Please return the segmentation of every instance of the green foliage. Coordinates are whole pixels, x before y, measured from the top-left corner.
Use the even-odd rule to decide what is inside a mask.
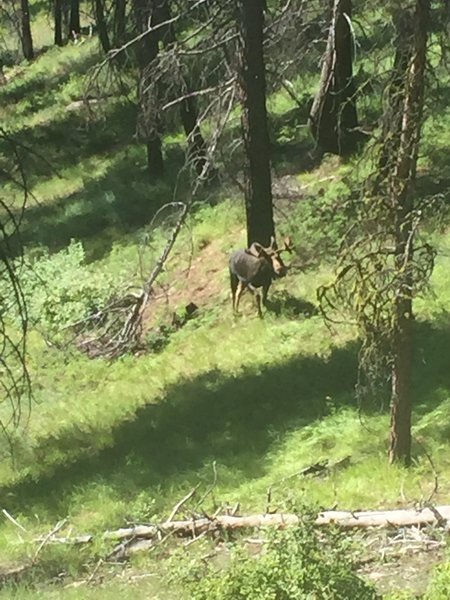
[[[230,565],[225,569],[221,570],[208,565],[202,568],[198,562],[190,574],[191,600],[306,600],[312,598],[319,600],[346,600],[353,598],[360,600],[372,600],[377,598],[374,588],[355,574],[349,544],[343,537],[336,534],[319,534],[310,523],[304,522],[301,526],[276,532],[270,531],[266,533],[267,545],[259,556],[253,556],[240,547],[232,551]]]
[[[450,596],[450,562],[447,561],[435,568],[432,578],[423,600],[447,600]]]
[[[93,273],[85,263],[85,254],[82,243],[73,240],[66,249],[52,255],[44,249],[40,256],[26,260],[22,278],[24,285],[24,293],[27,301],[28,313],[31,323],[54,333],[59,331],[63,328],[93,314],[112,293],[112,279],[105,273]]]

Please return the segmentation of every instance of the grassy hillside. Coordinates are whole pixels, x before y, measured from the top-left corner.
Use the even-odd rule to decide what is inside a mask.
[[[292,235],[297,249],[289,276],[271,289],[272,308],[260,322],[250,297],[243,300],[243,316],[231,315],[226,258],[231,249],[245,245],[241,194],[232,185],[208,188],[180,237],[157,290],[161,298],[148,309],[146,351],[111,361],[90,359],[56,334],[57,326],[74,320],[87,293],[95,300],[106,297],[108,290],[127,284],[140,285],[166,238],[170,217],[148,236],[151,216],[184,187],[174,185],[183,151],[177,130],[165,139],[168,163],[165,179],[152,187],[146,180],[144,150],[133,140],[136,107],[125,97],[108,98],[90,110],[80,103],[89,70],[100,59],[96,38],[77,45],[46,49],[34,63],[5,69],[9,83],[0,88],[0,118],[6,131],[32,150],[26,153],[31,193],[22,228],[22,240],[30,265],[25,286],[30,303],[29,367],[35,391],[30,418],[9,440],[0,438],[0,504],[22,527],[0,516],[0,575],[15,565],[35,564],[20,584],[0,591],[0,598],[188,598],[190,591],[177,585],[176,555],[164,550],[135,559],[128,565],[97,563],[111,549],[103,541],[81,548],[45,544],[36,556],[37,540],[66,518],[59,534],[101,533],[131,523],[159,522],[194,485],[200,488],[186,510],[209,512],[239,503],[241,514],[267,510],[269,488],[271,510],[335,507],[351,510],[450,502],[449,411],[450,407],[449,332],[450,289],[447,275],[450,264],[450,242],[444,210],[441,224],[430,223],[428,234],[439,251],[429,292],[417,300],[417,344],[414,368],[414,464],[410,470],[386,464],[389,419],[387,402],[361,406],[355,400],[358,342],[351,324],[327,326],[318,311],[315,289],[330,278],[344,215],[338,210],[352,183],[363,178],[367,167],[360,157],[342,164],[329,156],[319,163],[304,124],[304,114],[284,91],[272,95],[269,104],[274,141],[275,190],[294,189],[296,200],[276,200],[277,231]],[[421,195],[442,193],[442,205],[449,194],[450,113],[440,94],[425,128],[418,184]],[[191,301],[200,306],[199,315],[165,339],[154,328]],[[320,478],[298,475],[307,466],[328,459],[330,467]],[[94,587],[63,587],[93,574],[97,564],[103,583]],[[318,81],[308,75],[292,83],[298,94],[308,96]],[[190,547],[193,562],[212,549],[204,542]],[[371,115],[377,102],[375,93],[363,98],[363,115]],[[408,583],[398,574],[386,587],[399,590]],[[13,203],[17,190],[6,183],[1,192]],[[413,582],[416,591],[424,592],[425,574]],[[48,33],[42,24],[40,45],[49,44]],[[440,81],[444,92],[449,86],[448,75]]]

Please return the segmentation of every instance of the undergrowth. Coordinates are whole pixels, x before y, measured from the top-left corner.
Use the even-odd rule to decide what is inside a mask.
[[[346,600],[353,598],[360,600],[374,600],[378,597],[373,587],[355,574],[355,567],[348,541],[343,536],[327,532],[320,535],[306,519],[300,527],[277,532],[264,532],[265,542],[263,550],[259,556],[252,556],[247,549],[239,547],[232,550],[228,567],[219,569],[210,562],[202,563],[192,561],[183,577],[189,588],[191,600],[306,600],[312,598],[319,600]],[[179,574],[180,567],[173,574]]]

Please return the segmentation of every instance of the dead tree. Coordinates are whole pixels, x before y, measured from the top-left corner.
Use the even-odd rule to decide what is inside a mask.
[[[264,3],[260,0],[237,0],[237,13],[240,99],[242,106],[242,128],[247,164],[245,190],[248,247],[255,241],[267,247],[275,233],[274,228],[271,178],[270,145],[267,120],[266,99],[266,78],[263,45],[264,13]]]
[[[312,133],[319,147],[324,151],[343,156],[350,154],[355,151],[358,139],[357,129],[358,124],[353,76],[353,47],[354,43],[351,23],[352,11],[352,0],[334,0],[334,5],[331,25],[329,31],[327,46],[323,60],[319,89],[313,103],[310,113],[309,122]]]

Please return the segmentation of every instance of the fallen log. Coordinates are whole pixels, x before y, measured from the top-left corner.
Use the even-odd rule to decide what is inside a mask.
[[[205,534],[220,531],[229,531],[241,529],[251,529],[269,527],[283,527],[300,525],[303,517],[290,513],[268,513],[244,516],[228,515],[219,515],[180,520],[169,520],[153,525],[141,525],[109,531],[103,533],[103,539],[118,542],[123,545],[124,550],[132,546],[141,549],[147,549],[160,541],[163,536],[174,536],[195,538]],[[381,528],[390,527],[394,528],[429,525],[446,526],[450,519],[450,505],[416,509],[404,509],[377,511],[342,511],[332,510],[320,512],[315,519],[315,525],[320,526],[335,525],[344,529],[357,528]],[[52,536],[47,543],[57,543],[80,544],[92,542],[94,536],[90,535],[69,537],[62,537]],[[147,539],[149,543],[140,543]]]
[[[161,532],[178,534],[183,536],[198,535],[202,533],[217,530],[231,530],[245,528],[257,528],[269,526],[276,526],[281,527],[301,524],[301,516],[289,513],[275,513],[244,516],[220,515],[213,518],[204,517],[186,520],[170,521],[163,522],[157,525],[143,526],[137,526],[110,531],[104,534],[104,538],[118,541],[133,538],[149,539]],[[333,524],[343,528],[396,527],[431,524],[440,526],[450,520],[450,505],[429,508],[415,509],[402,509],[386,511],[339,511],[333,510],[320,512],[315,521],[315,525],[322,526]]]
[[[326,511],[320,513],[315,521],[317,525],[324,525],[335,524],[342,528],[397,527],[402,527],[426,525],[445,525],[450,519],[450,505],[442,505],[444,506],[426,507],[419,509],[399,509],[388,511]]]

